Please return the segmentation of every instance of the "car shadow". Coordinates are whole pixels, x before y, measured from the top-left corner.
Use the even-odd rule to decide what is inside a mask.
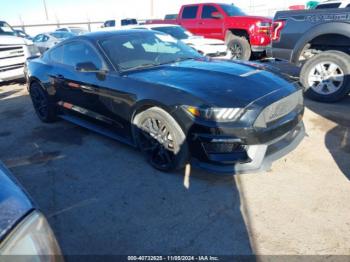
[[[319,119],[313,123],[326,132],[325,137],[325,145],[340,169],[346,177],[350,180],[350,113],[350,96],[341,101],[333,104],[329,104],[321,103],[313,101],[306,99],[305,102],[307,108],[311,110],[317,114],[322,116],[324,119]],[[330,123],[329,121],[334,122]]]
[[[0,82],[0,88],[4,86],[7,86],[16,84],[20,84],[22,85],[26,83],[26,82],[25,78],[21,78],[19,79],[8,81]]]
[[[0,122],[6,121],[6,130],[0,138],[0,159],[10,165],[11,170],[27,190],[42,211],[47,217],[58,239],[60,245],[65,255],[164,255],[172,254],[195,255],[249,255],[253,253],[245,223],[241,211],[240,195],[233,177],[220,177],[197,170],[192,170],[187,176],[182,172],[162,173],[149,166],[140,151],[64,121],[60,121],[50,125],[41,123],[35,115],[29,97],[24,95],[1,100],[0,109]]]

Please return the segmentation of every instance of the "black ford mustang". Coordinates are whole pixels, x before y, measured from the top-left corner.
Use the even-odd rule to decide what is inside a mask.
[[[144,152],[150,162],[155,168],[166,171],[182,168],[188,162],[216,172],[232,173],[244,173],[269,168],[273,160],[277,159],[294,149],[304,137],[304,129],[302,118],[304,110],[302,92],[300,88],[281,77],[262,69],[257,65],[226,61],[212,60],[202,56],[189,47],[168,35],[158,32],[140,30],[91,33],[62,42],[39,58],[29,61],[27,66],[28,88],[37,114],[43,122],[53,122],[59,117],[138,147]]]

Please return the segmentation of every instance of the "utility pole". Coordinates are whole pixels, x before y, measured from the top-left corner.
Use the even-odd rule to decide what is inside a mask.
[[[154,0],[150,0],[150,14],[151,18],[154,18]]]
[[[45,10],[46,20],[49,20],[47,8],[46,1],[47,0],[43,0],[44,10]]]

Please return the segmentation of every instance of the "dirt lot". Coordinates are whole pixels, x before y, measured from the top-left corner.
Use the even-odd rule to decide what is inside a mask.
[[[47,217],[55,232],[65,254],[212,254],[219,255],[242,254],[350,254],[350,98],[340,103],[328,105],[307,101],[305,120],[308,136],[294,152],[275,163],[271,172],[230,177],[220,177],[197,170],[192,170],[189,189],[184,188],[184,177],[183,173],[165,174],[152,169],[144,160],[139,152],[127,146],[63,121],[50,125],[41,123],[35,115],[24,85],[15,83],[0,86],[0,157],[29,192]]]

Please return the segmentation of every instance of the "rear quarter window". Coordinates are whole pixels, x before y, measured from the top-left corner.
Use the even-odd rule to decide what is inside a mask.
[[[54,48],[50,51],[49,55],[50,59],[51,62],[56,63],[62,64],[63,62],[63,50],[64,50],[63,46],[59,46],[59,47]]]
[[[182,14],[182,18],[185,19],[195,19],[197,16],[198,6],[186,6],[188,7],[184,7]]]

